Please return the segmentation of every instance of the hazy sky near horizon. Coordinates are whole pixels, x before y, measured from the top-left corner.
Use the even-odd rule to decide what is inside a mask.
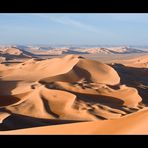
[[[86,44],[91,45],[95,44],[110,45],[148,45],[148,13],[105,13],[0,13],[0,44]]]

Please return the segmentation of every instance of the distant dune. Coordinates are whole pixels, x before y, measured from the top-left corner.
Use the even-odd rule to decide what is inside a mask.
[[[75,47],[76,48],[68,47],[64,47],[54,48],[50,47],[48,48],[41,47],[39,46],[37,47],[17,46],[21,48],[20,49],[30,52],[33,54],[38,55],[55,55],[72,54],[125,54],[138,53],[142,53],[147,52],[139,49],[138,49],[127,47],[125,46],[108,48],[98,47],[91,48],[89,47],[85,48]]]
[[[6,58],[2,56],[0,56],[0,63],[7,61],[6,60]]]
[[[15,47],[3,47],[5,48],[0,48],[0,56],[1,58],[5,58],[5,60],[13,59],[18,58],[28,58],[32,57],[33,54],[29,52],[25,51]]]
[[[143,119],[147,120],[146,116],[148,111],[146,107],[148,101],[146,101],[147,79],[147,72],[146,65],[148,61],[147,56],[136,58],[121,62],[120,60],[112,64],[108,65],[98,61],[85,59],[84,57],[72,54],[58,58],[46,59],[33,59],[25,60],[24,62],[13,65],[0,64],[0,99],[0,134],[8,134],[6,133],[15,134],[60,134],[125,134],[148,133],[148,128]],[[20,50],[11,48],[11,49],[4,51],[9,54],[18,55],[26,54]],[[136,67],[146,66],[143,69],[132,69]],[[129,63],[135,63],[133,68]],[[142,120],[139,125],[138,124],[138,120]],[[140,126],[143,126],[147,129],[140,128]],[[122,129],[118,127],[122,124]],[[76,130],[80,128],[82,130]]]
[[[114,62],[121,63],[125,65],[126,66],[136,67],[139,68],[137,67],[142,68],[148,68],[148,55],[144,55],[144,56],[134,58],[127,60],[114,60]]]

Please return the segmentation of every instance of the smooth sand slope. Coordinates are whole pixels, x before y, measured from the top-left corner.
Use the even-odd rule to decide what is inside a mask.
[[[147,104],[142,100],[146,100],[146,83],[142,83],[141,79],[137,79],[144,88],[135,87],[135,84],[129,83],[123,79],[124,75],[122,67],[115,64],[110,66],[97,61],[86,59],[77,55],[68,55],[63,57],[43,60],[33,59],[28,60],[22,63],[7,66],[0,63],[0,130],[1,130],[0,134],[75,134],[129,134],[144,133],[148,130],[140,130],[138,126],[142,125],[147,129],[147,126],[143,118],[147,116],[147,109],[143,110]],[[146,71],[143,73],[139,73],[146,82]],[[120,124],[124,127],[121,131]],[[131,68],[127,70],[131,71]],[[63,125],[56,125],[61,124]]]
[[[148,55],[144,55],[139,57],[129,59],[127,60],[114,60],[115,63],[119,63],[124,65],[127,66],[138,68],[148,68]]]

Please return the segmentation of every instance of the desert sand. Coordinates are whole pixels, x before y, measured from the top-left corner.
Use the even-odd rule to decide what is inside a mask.
[[[47,59],[41,59],[28,57],[23,61],[13,64],[8,63],[3,61],[0,65],[0,134],[78,134],[148,134],[148,127],[147,123],[148,119],[148,100],[147,102],[148,97],[147,93],[148,87],[148,81],[147,77],[148,73],[148,55],[141,56],[122,60],[112,60],[107,62],[107,64],[102,62],[98,59],[94,60],[79,55],[69,54],[64,56]],[[17,56],[22,56],[24,54],[16,52]]]

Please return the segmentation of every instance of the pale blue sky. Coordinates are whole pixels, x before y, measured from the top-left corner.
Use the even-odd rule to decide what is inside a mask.
[[[91,45],[96,44],[119,45],[148,45],[148,14],[136,13],[93,13],[0,13],[0,44],[86,44]]]

